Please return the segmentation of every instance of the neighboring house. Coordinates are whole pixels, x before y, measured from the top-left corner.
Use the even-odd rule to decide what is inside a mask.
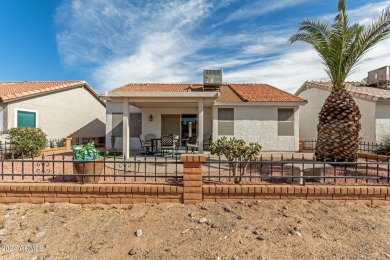
[[[358,82],[346,82],[346,90],[351,94],[358,106],[362,115],[360,136],[367,142],[380,142],[383,136],[390,135],[390,89],[379,88],[372,86],[366,86],[362,85]],[[308,101],[308,104],[304,107],[300,109],[300,124],[299,137],[305,140],[313,140],[317,138],[317,133],[318,115],[326,99],[330,93],[333,85],[329,82],[319,81],[306,81],[299,89],[296,93],[296,95]]]
[[[179,135],[181,139],[189,136],[189,126],[191,126],[191,134],[198,137],[200,145],[200,152],[202,152],[203,135],[211,135],[214,141],[223,136],[241,138],[248,142],[259,142],[263,147],[263,151],[298,151],[299,115],[299,107],[305,104],[305,100],[276,88],[265,84],[223,84],[217,89],[205,89],[203,84],[185,84],[131,83],[105,93],[102,97],[106,102],[107,106],[106,119],[106,142],[107,148],[111,148],[110,143],[111,135],[116,137],[115,148],[121,148],[126,152],[132,149],[140,149],[140,143],[138,138],[139,134],[154,134],[158,137],[171,134]],[[131,123],[123,126],[122,121]],[[128,140],[122,136],[130,136],[130,140]]]
[[[27,126],[41,128],[47,135],[47,139],[52,139],[63,138],[69,136],[83,137],[94,136],[105,136],[105,103],[101,100],[96,92],[84,81],[38,81],[36,82],[0,82],[0,130],[3,131],[20,126]]]

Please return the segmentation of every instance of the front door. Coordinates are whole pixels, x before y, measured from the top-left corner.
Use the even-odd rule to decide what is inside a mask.
[[[181,138],[183,139],[187,139],[190,137],[197,137],[197,115],[191,114],[184,114],[182,115],[181,116]]]

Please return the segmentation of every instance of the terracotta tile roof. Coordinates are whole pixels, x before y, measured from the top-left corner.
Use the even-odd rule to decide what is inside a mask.
[[[111,92],[188,92],[195,91],[201,89],[202,85],[200,84],[191,84],[187,83],[183,84],[169,83],[130,83],[110,91]]]
[[[359,82],[346,82],[346,89],[353,97],[357,97],[362,99],[371,100],[390,100],[390,89],[379,88],[375,87],[361,86]],[[332,90],[332,86],[331,82],[327,81],[306,81],[302,86],[296,93],[298,95],[305,90],[313,88],[317,88],[325,90],[330,91]]]
[[[87,86],[97,97],[97,93],[84,81],[35,81],[33,82],[0,82],[0,100],[2,102],[17,98],[24,97],[35,94],[44,93],[74,86],[80,85],[82,84]]]
[[[253,83],[235,83],[230,85],[232,89],[243,101],[248,102],[246,101],[253,102],[304,102],[305,100],[301,98],[289,93],[274,87],[267,84]]]
[[[216,102],[242,102],[241,98],[227,85],[222,85],[220,88],[220,95],[216,100]]]
[[[220,95],[217,99],[216,102],[304,102],[305,100],[301,98],[266,84],[254,83],[236,83],[232,84],[225,84],[220,87]],[[111,92],[186,92],[203,91],[201,82],[192,84],[188,83],[183,84],[167,83],[130,83],[110,91]]]

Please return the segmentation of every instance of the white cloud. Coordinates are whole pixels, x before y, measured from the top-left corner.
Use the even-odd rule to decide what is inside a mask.
[[[215,13],[229,5],[243,2],[224,0],[213,5],[207,0],[126,1],[122,0],[115,1],[95,0],[86,1],[74,0],[66,3],[58,9],[56,17],[60,31],[57,36],[58,49],[65,64],[70,67],[83,69],[85,67],[91,69],[94,85],[100,92],[109,90],[130,82],[200,82],[203,69],[210,68],[224,68],[224,82],[263,82],[293,92],[307,80],[322,80],[328,78],[318,55],[308,45],[299,43],[290,46],[287,39],[295,30],[296,23],[281,27],[275,24],[265,27],[258,26],[239,31],[230,32],[217,27],[207,27],[209,21],[215,18]],[[360,80],[366,76],[368,70],[390,64],[389,39],[379,45],[366,55],[365,60],[349,78],[355,80]],[[240,20],[243,12],[250,16],[256,16],[303,2],[304,0],[285,0],[273,2],[254,1],[231,13],[226,19]],[[390,1],[366,5],[350,11],[351,17],[354,21],[365,22],[367,17],[373,18]],[[262,3],[263,7],[259,9],[254,6]],[[322,16],[333,18],[335,14]],[[370,12],[363,12],[367,7]]]
[[[227,18],[220,24],[230,22],[235,20],[246,19],[252,17],[261,16],[268,13],[278,10],[286,8],[297,5],[308,0],[280,0],[276,1],[262,0],[261,1],[257,0],[252,2],[244,7],[239,9],[227,16]]]

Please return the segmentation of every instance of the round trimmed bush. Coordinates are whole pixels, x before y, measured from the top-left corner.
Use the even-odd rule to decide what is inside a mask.
[[[45,149],[47,141],[46,135],[40,128],[22,127],[16,127],[18,128],[13,128],[9,130],[9,136],[11,143],[13,155],[17,158],[23,157],[28,157],[39,156],[44,148]]]

